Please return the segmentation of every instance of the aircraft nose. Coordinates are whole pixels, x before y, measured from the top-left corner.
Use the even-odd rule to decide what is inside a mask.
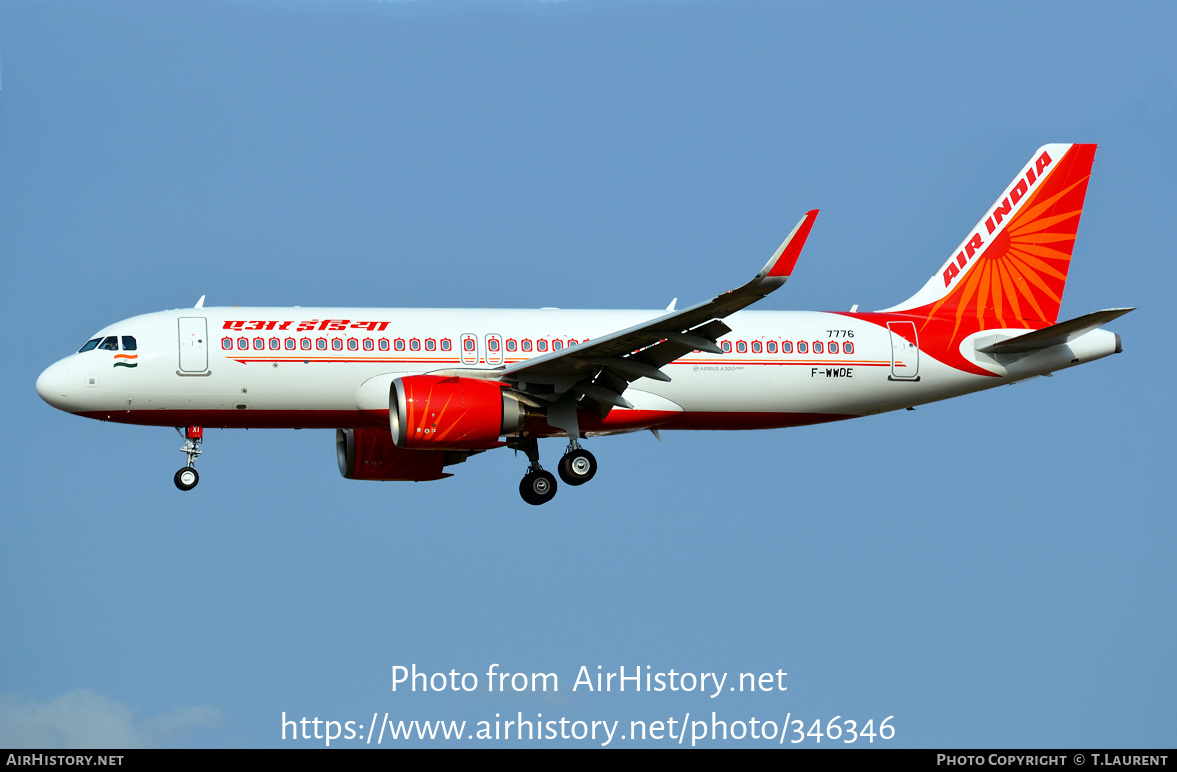
[[[57,409],[68,410],[68,364],[63,360],[55,363],[43,371],[36,381],[36,388],[38,395],[46,402]]]

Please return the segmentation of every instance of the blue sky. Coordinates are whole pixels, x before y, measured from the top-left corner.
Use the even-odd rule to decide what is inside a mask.
[[[892,719],[903,746],[1172,746],[1177,715],[1174,526],[1170,501],[1173,362],[1165,353],[1174,271],[1167,227],[1177,202],[1177,13],[1165,3],[986,5],[724,2],[63,2],[6,2],[0,12],[0,251],[9,342],[0,558],[0,745],[281,746],[281,714],[368,723],[374,712],[407,719],[559,718],[651,721],[686,714],[740,720]],[[438,484],[356,483],[338,476],[330,432],[210,431],[196,491],[180,495],[170,477],[183,460],[173,430],[111,425],[70,417],[39,401],[35,376],[102,326],[139,313],[191,305],[204,293],[209,305],[656,308],[702,300],[751,276],[807,208],[823,210],[792,281],[760,307],[772,309],[883,309],[913,294],[1040,144],[1075,141],[1099,144],[1061,316],[1138,305],[1115,324],[1126,352],[1052,377],[894,414],[817,427],[767,432],[644,434],[591,441],[602,468],[592,483],[532,509],[516,495],[525,461],[504,451],[481,455]],[[752,695],[571,693],[580,666],[706,672],[788,672],[788,692]],[[407,694],[390,690],[391,667],[415,663],[428,672],[555,671],[559,694]]]

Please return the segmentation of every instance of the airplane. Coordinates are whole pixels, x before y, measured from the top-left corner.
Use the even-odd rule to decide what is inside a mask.
[[[75,353],[49,366],[36,380],[37,393],[54,408],[97,420],[177,428],[188,460],[173,479],[184,492],[195,487],[205,428],[335,428],[339,470],[348,480],[427,481],[453,476],[446,469],[484,451],[505,447],[525,452],[529,466],[518,488],[524,501],[537,506],[554,498],[557,477],[540,465],[539,438],[568,438],[557,469],[561,482],[576,487],[593,479],[599,465],[581,439],[639,431],[766,429],[815,424],[903,409],[1035,377],[1121,352],[1120,336],[1101,327],[1134,308],[1114,308],[1056,322],[1096,149],[1094,144],[1048,144],[1039,149],[928,281],[907,301],[877,312],[802,312],[745,310],[783,285],[791,275],[819,212],[809,210],[755,277],[736,289],[685,309],[645,310],[468,310],[351,308],[205,308],[203,295],[194,307],[135,316],[103,328]]]

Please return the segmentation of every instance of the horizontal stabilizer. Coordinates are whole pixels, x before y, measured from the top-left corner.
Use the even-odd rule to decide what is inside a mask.
[[[1135,309],[1131,308],[1119,308],[1099,311],[1022,335],[982,345],[977,345],[976,350],[981,353],[994,355],[1007,354],[1022,354],[1067,343]],[[981,344],[985,337],[976,342]]]

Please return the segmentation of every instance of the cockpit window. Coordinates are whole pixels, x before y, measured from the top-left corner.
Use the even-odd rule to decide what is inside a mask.
[[[137,350],[137,344],[135,338],[132,336],[122,336],[122,349],[125,351],[133,351]]]
[[[80,349],[78,353],[81,353],[89,351],[95,348],[99,343],[103,339],[99,338],[96,338],[89,341]]]
[[[118,340],[117,336],[110,336],[105,338],[99,346],[98,345],[99,350],[103,350],[118,351]]]

